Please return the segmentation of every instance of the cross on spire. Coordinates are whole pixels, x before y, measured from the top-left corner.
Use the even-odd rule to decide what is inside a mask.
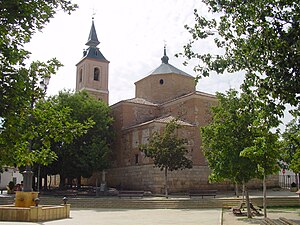
[[[166,54],[166,42],[164,39],[164,54],[162,58],[161,57],[162,63],[168,64],[168,60],[169,60],[168,56]]]

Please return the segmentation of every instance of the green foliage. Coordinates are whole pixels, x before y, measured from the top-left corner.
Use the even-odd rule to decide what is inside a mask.
[[[152,158],[156,167],[158,167],[162,170],[166,169],[170,171],[188,168],[192,168],[192,161],[187,158],[186,155],[188,151],[186,147],[187,141],[186,139],[180,138],[176,135],[176,130],[180,128],[179,123],[178,125],[175,119],[167,124],[165,130],[161,135],[159,132],[154,132],[150,139],[148,143],[140,146],[140,150],[145,153],[146,156]]]
[[[287,126],[285,131],[282,135],[283,139],[282,144],[283,152],[283,161],[287,163],[289,168],[297,174],[300,170],[300,118],[299,111],[295,113],[294,114],[294,118]]]
[[[111,127],[112,122],[112,118],[110,115],[110,110],[108,105],[102,101],[97,100],[91,97],[85,92],[74,93],[68,92],[60,92],[58,96],[54,96],[50,101],[55,101],[58,108],[66,108],[70,110],[69,118],[82,124],[86,121],[93,121],[93,126],[88,129],[86,133],[79,137],[76,137],[71,143],[59,142],[56,141],[52,142],[52,148],[58,156],[58,161],[46,168],[49,174],[55,174],[59,173],[62,177],[75,178],[82,176],[83,177],[90,177],[93,172],[107,169],[110,165],[110,144],[112,140],[113,134]]]
[[[1,51],[0,56],[0,62],[6,62],[10,65],[15,65],[20,62],[27,56],[27,52],[23,49],[23,45],[28,42],[29,42],[32,36],[37,30],[41,30],[50,20],[56,13],[59,8],[69,13],[77,8],[77,4],[72,4],[71,1],[59,0],[46,1],[42,0],[29,1],[23,0],[2,0],[0,3],[0,47]]]
[[[82,135],[90,126],[94,125],[92,121],[88,120],[82,123],[80,123],[70,118],[71,109],[67,108],[58,108],[55,102],[49,102],[41,100],[37,102],[34,108],[27,111],[24,111],[14,117],[10,117],[5,122],[5,129],[2,130],[0,137],[1,165],[15,165],[19,166],[37,163],[46,165],[55,160],[57,156],[51,149],[51,141],[68,143],[72,141],[75,136]]]
[[[77,8],[77,5],[65,0],[54,0],[50,1],[38,0],[33,1],[19,0],[2,0],[0,3],[0,82],[0,117],[6,118],[8,114],[13,114],[21,108],[24,104],[24,102],[32,96],[23,91],[26,86],[31,84],[28,78],[28,74],[24,65],[24,59],[29,58],[29,52],[24,49],[24,44],[30,41],[31,37],[37,30],[41,30],[55,14],[57,10],[61,9],[69,13]]]
[[[266,169],[267,164],[270,168],[276,167],[276,160],[279,156],[273,145],[276,140],[277,135],[270,132],[270,128],[278,126],[278,119],[275,114],[271,113],[268,106],[261,102],[251,93],[242,93],[240,98],[237,91],[233,90],[229,90],[226,94],[217,93],[218,105],[212,108],[213,118],[212,123],[207,126],[201,128],[201,134],[203,146],[203,150],[212,171],[210,178],[211,181],[221,181],[225,179],[229,179],[233,182],[240,183],[246,183],[251,179],[255,177],[261,177],[262,174],[260,169],[262,166]],[[265,159],[261,157],[261,149],[257,145],[267,138],[269,148],[264,148],[268,154]],[[264,124],[267,120],[268,125]],[[269,171],[269,174],[275,170]]]
[[[259,96],[267,96],[278,99],[284,103],[288,103],[292,105],[299,105],[300,99],[300,63],[300,42],[299,38],[300,34],[300,5],[295,1],[283,0],[281,1],[269,0],[245,1],[239,0],[203,0],[214,17],[213,19],[208,19],[201,16],[195,8],[194,14],[196,23],[193,27],[185,26],[191,36],[190,42],[184,46],[184,52],[179,54],[185,56],[188,61],[194,58],[202,60],[195,68],[199,73],[198,79],[209,75],[212,70],[218,73],[242,71],[246,72],[245,86],[251,86],[257,88]],[[202,39],[207,39],[212,41],[221,53],[214,55],[210,53],[199,53],[196,46]]]
[[[269,175],[279,171],[278,161],[280,158],[280,154],[278,141],[278,135],[270,132],[269,132],[265,134],[259,134],[262,136],[256,137],[253,141],[253,142],[252,146],[246,148],[242,151],[240,155],[243,157],[246,157],[252,159],[256,164],[257,165],[259,178],[262,178],[263,175]]]
[[[0,136],[0,165],[4,164],[11,165],[19,165],[32,164],[36,162],[43,164],[47,164],[54,160],[56,156],[50,149],[49,144],[51,140],[58,140],[69,142],[74,136],[79,135],[89,126],[89,122],[82,124],[68,120],[69,110],[65,109],[60,111],[55,109],[55,105],[38,103],[41,108],[35,107],[35,103],[45,96],[45,89],[39,85],[46,78],[50,78],[62,65],[58,60],[52,59],[45,63],[37,61],[31,63],[28,69],[25,65],[24,60],[28,58],[30,53],[24,49],[24,44],[30,41],[31,37],[37,30],[41,30],[55,14],[57,10],[61,9],[69,13],[77,8],[77,5],[73,4],[69,1],[61,0],[46,1],[42,0],[29,1],[23,0],[2,0],[0,3],[0,93],[0,115],[1,119]]]

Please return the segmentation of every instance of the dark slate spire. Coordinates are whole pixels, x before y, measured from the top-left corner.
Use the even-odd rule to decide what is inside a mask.
[[[166,54],[166,44],[164,47],[164,55],[161,59],[162,61],[161,65],[152,71],[149,75],[166,74],[175,74],[184,75],[189,77],[193,77],[192,76],[180,70],[172,65],[168,63],[169,58]]]
[[[168,56],[166,54],[166,44],[164,47],[164,56],[161,58],[162,62],[163,63],[168,64],[168,60],[169,60]]]
[[[100,43],[97,37],[97,35],[94,24],[94,20],[92,20],[92,24],[88,39],[88,40],[86,44],[86,45],[91,47],[95,47]]]
[[[108,62],[103,55],[97,46],[100,43],[97,37],[96,29],[95,28],[94,23],[94,19],[93,17],[91,29],[89,35],[88,40],[86,44],[88,46],[89,46],[85,51],[84,49],[83,56],[85,58],[92,58],[103,61],[107,61]]]

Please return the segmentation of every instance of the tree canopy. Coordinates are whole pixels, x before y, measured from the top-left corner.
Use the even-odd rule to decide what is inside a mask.
[[[278,133],[270,130],[279,126],[279,117],[270,110],[270,106],[257,98],[251,91],[247,92],[243,92],[239,95],[237,91],[231,89],[225,94],[217,93],[217,97],[219,101],[219,105],[212,107],[213,116],[213,120],[211,124],[201,128],[201,135],[203,143],[203,150],[212,172],[209,178],[213,181],[221,181],[229,178],[233,183],[246,184],[253,178],[264,178],[264,208],[266,217],[266,186],[265,179],[267,175],[273,174],[279,170],[278,162],[280,158],[280,154],[278,142]],[[249,199],[247,194],[247,199],[248,217],[251,217],[249,205]]]
[[[285,163],[287,163],[289,169],[290,169],[296,173],[300,173],[300,116],[299,111],[294,113],[294,117],[292,121],[286,126],[286,130],[285,131],[282,135],[283,139],[282,141],[283,145],[282,147],[283,153],[283,159]]]
[[[48,164],[55,158],[55,154],[50,150],[50,144],[51,140],[70,142],[74,136],[82,134],[86,128],[90,125],[88,121],[84,124],[68,120],[70,111],[66,109],[57,110],[55,104],[37,102],[45,96],[45,87],[40,86],[41,82],[55,74],[62,64],[55,58],[46,62],[34,61],[27,67],[24,60],[29,58],[30,53],[24,49],[24,44],[30,41],[33,34],[44,27],[56,13],[56,11],[61,9],[69,13],[77,8],[77,5],[65,0],[55,0],[51,1],[37,0],[33,1],[19,0],[2,0],[0,3],[0,114],[1,121],[0,132],[0,149],[1,155],[0,164],[15,165],[33,164],[34,162],[38,162],[42,164]],[[34,106],[41,106],[39,109]]]
[[[75,138],[72,143],[68,143],[57,141],[52,142],[52,149],[58,156],[57,162],[55,162],[47,168],[49,174],[60,174],[62,178],[71,178],[69,179],[84,177],[90,177],[93,172],[103,170],[109,168],[110,164],[110,145],[114,135],[111,126],[113,120],[110,114],[110,108],[105,102],[97,100],[90,96],[85,92],[71,93],[73,92],[62,92],[48,100],[51,102],[56,102],[58,108],[67,108],[71,110],[69,118],[80,123],[91,120],[93,122],[93,126],[88,129],[86,133]]]
[[[151,158],[154,160],[154,164],[162,170],[166,169],[170,171],[181,169],[190,168],[192,167],[192,162],[185,156],[188,152],[187,147],[186,149],[187,140],[183,138],[177,137],[176,130],[182,127],[174,120],[167,124],[165,129],[161,135],[159,132],[154,132],[149,140],[147,144],[140,146],[140,150],[144,152],[146,156]]]
[[[80,122],[70,117],[71,113],[71,109],[67,107],[59,107],[57,102],[48,102],[43,99],[39,99],[37,93],[39,93],[43,96],[43,92],[38,88],[40,90],[32,90],[33,103],[32,101],[27,108],[23,108],[18,114],[9,116],[4,122],[3,126],[0,133],[0,152],[1,154],[0,165],[13,165],[18,166],[31,165],[35,163],[46,165],[52,162],[58,157],[51,148],[51,142],[59,142],[70,143],[75,137],[83,134],[87,129],[93,125],[93,121],[88,119]]]
[[[184,52],[180,55],[184,55],[188,61],[194,58],[200,59],[201,63],[194,69],[199,72],[198,78],[209,76],[212,70],[218,73],[242,71],[246,72],[245,85],[257,88],[258,95],[268,98],[278,99],[277,103],[288,103],[295,106],[299,106],[300,98],[300,11],[300,5],[295,1],[283,0],[279,1],[275,0],[259,0],[255,1],[233,0],[202,0],[208,7],[214,18],[210,19],[200,16],[196,8],[194,12],[196,23],[192,26],[186,26],[192,37],[188,44],[184,45]],[[216,54],[201,52],[197,45],[202,39],[210,39],[220,51]]]
[[[201,128],[201,135],[204,154],[212,171],[209,177],[211,181],[221,181],[225,179],[228,179],[235,183],[241,184],[246,183],[251,179],[257,175],[257,167],[249,158],[241,157],[240,153],[248,146],[253,136],[248,128],[251,122],[254,118],[250,111],[246,101],[239,99],[237,91],[231,90],[226,94],[217,93],[218,105],[212,108],[213,118],[212,123],[206,126]]]
[[[212,107],[213,116],[213,120],[211,124],[201,128],[201,135],[203,143],[203,149],[206,157],[212,170],[211,179],[217,181],[228,179],[238,183],[246,183],[251,179],[256,177],[260,178],[264,173],[273,175],[274,171],[278,170],[277,161],[280,157],[278,146],[278,133],[270,131],[279,125],[279,118],[269,110],[267,105],[260,101],[252,93],[243,93],[239,96],[238,92],[231,89],[225,94],[217,93],[217,97],[219,101],[219,105]]]
[[[148,143],[140,146],[140,150],[145,153],[145,156],[152,158],[154,161],[154,165],[165,171],[165,181],[166,189],[165,187],[166,196],[168,196],[167,177],[167,171],[171,171],[181,169],[192,168],[192,161],[187,158],[188,149],[186,148],[187,140],[183,138],[178,137],[176,131],[181,127],[176,120],[172,120],[171,122],[167,123],[166,127],[162,133],[155,131],[151,136]]]
[[[8,114],[13,114],[20,109],[31,96],[24,92],[24,86],[30,83],[30,75],[26,71],[24,74],[24,59],[29,58],[29,52],[24,49],[24,44],[30,41],[31,38],[36,31],[40,30],[49,22],[52,17],[56,14],[57,10],[61,9],[69,13],[77,8],[77,4],[72,4],[71,1],[61,0],[46,1],[42,0],[29,1],[23,0],[2,0],[0,3],[0,82],[0,115],[4,120]]]

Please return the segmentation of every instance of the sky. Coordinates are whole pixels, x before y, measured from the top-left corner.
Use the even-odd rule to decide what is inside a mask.
[[[51,79],[47,91],[49,95],[54,95],[63,89],[75,90],[76,74],[76,65],[82,57],[91,27],[93,17],[98,38],[100,42],[98,48],[109,62],[109,104],[111,105],[123,100],[135,97],[135,82],[143,78],[160,65],[164,47],[166,43],[169,63],[193,76],[197,75],[192,69],[198,62],[192,62],[187,66],[183,66],[184,58],[176,58],[174,55],[183,51],[183,47],[191,37],[184,25],[194,25],[193,9],[197,8],[201,15],[210,17],[207,7],[200,0],[128,0],[124,1],[120,0],[72,0],[80,7],[69,15],[61,11],[54,16],[41,32],[36,33],[26,47],[32,54],[30,59],[44,61],[56,57],[64,66]],[[212,74],[207,78],[201,79],[198,83],[196,89],[207,93],[224,92],[230,88],[239,88],[243,78],[242,74],[228,75],[220,75]],[[213,41],[209,40],[199,44],[197,52],[217,52],[213,45]]]

